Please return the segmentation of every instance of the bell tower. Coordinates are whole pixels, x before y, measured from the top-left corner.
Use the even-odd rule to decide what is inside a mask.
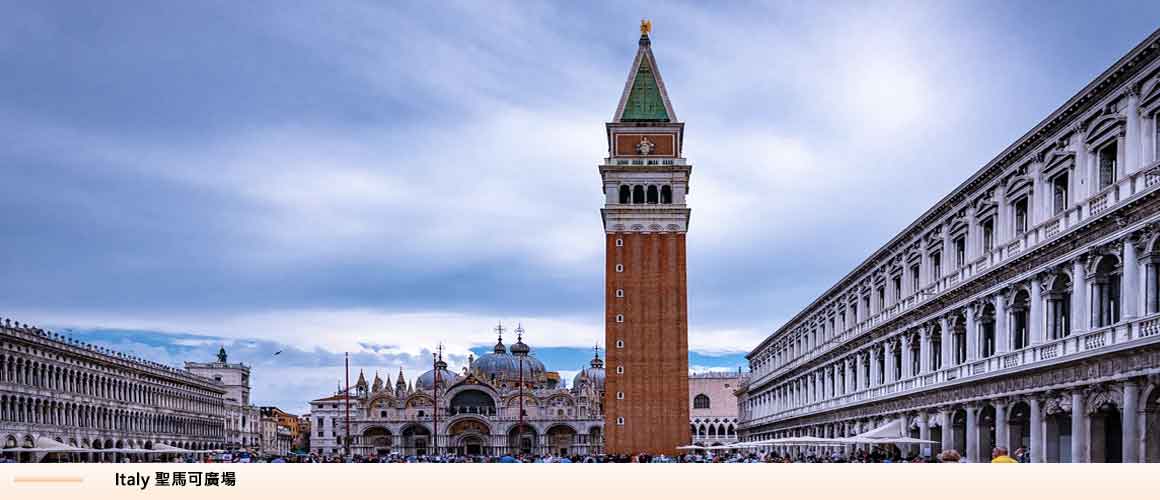
[[[606,332],[605,451],[611,454],[630,453],[675,454],[677,446],[689,444],[688,357],[685,241],[691,212],[685,202],[692,167],[682,155],[684,124],[677,120],[651,49],[651,23],[642,20],[640,42],[612,121],[606,124],[608,155],[599,167],[606,199],[602,213],[606,242],[606,265],[605,316]]]

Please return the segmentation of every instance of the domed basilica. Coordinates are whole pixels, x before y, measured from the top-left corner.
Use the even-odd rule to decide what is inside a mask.
[[[385,381],[376,374],[370,384],[361,371],[355,385],[333,395],[311,401],[311,452],[323,454],[341,454],[345,452],[347,401],[349,394],[350,450],[352,454],[367,456],[396,453],[404,455],[452,454],[478,456],[497,456],[506,454],[583,455],[602,453],[604,376],[603,362],[597,351],[590,363],[576,374],[570,387],[565,387],[558,372],[549,371],[522,340],[524,329],[516,328],[517,342],[508,348],[503,342],[503,326],[497,326],[498,340],[492,351],[477,358],[469,355],[468,364],[458,373],[450,371],[440,352],[436,357],[432,368],[409,382],[401,368],[393,385],[389,376]]]

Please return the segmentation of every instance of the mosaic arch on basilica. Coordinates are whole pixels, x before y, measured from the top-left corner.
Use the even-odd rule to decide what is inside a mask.
[[[450,454],[477,456],[500,456],[506,454],[587,455],[603,453],[604,420],[602,402],[605,381],[604,362],[597,351],[587,367],[581,368],[568,388],[557,372],[549,371],[522,339],[524,330],[517,327],[517,341],[508,348],[503,342],[503,326],[497,326],[498,340],[491,352],[470,360],[458,373],[450,370],[440,354],[432,369],[410,381],[400,368],[393,385],[389,374],[385,380],[375,373],[370,383],[361,371],[357,382],[349,388],[351,453],[364,456],[393,454],[410,455]],[[345,452],[347,394],[340,390],[334,394],[311,401],[311,451],[321,454],[341,454]]]
[[[954,447],[973,461],[988,460],[991,447],[1028,448],[1035,462],[1160,462],[1160,148],[1160,34],[1151,35],[1015,143],[993,159],[747,354],[752,374],[740,392],[742,439],[753,440],[787,436],[841,437],[892,424],[908,436],[936,441],[930,452]]]

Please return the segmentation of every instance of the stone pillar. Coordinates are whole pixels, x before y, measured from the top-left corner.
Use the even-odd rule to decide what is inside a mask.
[[[931,368],[931,358],[932,354],[931,347],[931,332],[929,327],[925,325],[920,328],[920,354],[919,373],[917,375],[928,373]]]
[[[1071,396],[1071,454],[1073,463],[1078,463],[1087,462],[1087,426],[1085,425],[1087,417],[1085,410],[1083,390],[1077,389],[1072,391]]]
[[[1044,343],[1043,324],[1044,324],[1041,281],[1038,275],[1032,278],[1030,282],[1030,295],[1029,308],[1027,322],[1028,339],[1029,345],[1036,345]]]
[[[1077,332],[1088,330],[1089,325],[1087,313],[1087,294],[1086,267],[1084,264],[1086,260],[1086,256],[1081,256],[1073,261],[1073,265],[1072,280],[1073,284],[1071,310],[1072,314],[1072,320],[1071,329],[1073,334]]]
[[[1125,110],[1126,118],[1124,142],[1124,158],[1125,166],[1117,176],[1117,180],[1138,170],[1140,163],[1141,152],[1140,121],[1138,105],[1139,101],[1139,94],[1134,88],[1128,92],[1128,102]]]
[[[995,446],[1000,447],[1009,448],[1010,444],[1008,437],[1008,424],[1006,418],[1007,403],[1004,401],[994,401],[993,405],[995,409]],[[983,450],[985,454],[991,450]],[[1015,450],[1008,450],[1013,452]]]
[[[1003,290],[996,295],[994,300],[995,312],[995,353],[1002,354],[1010,351],[1013,342],[1010,336],[1009,320],[1006,307],[1006,299],[1007,291]]]
[[[952,413],[949,409],[945,408],[940,410],[941,438],[941,449],[944,451],[954,448]]]
[[[1040,401],[1037,396],[1031,398],[1027,401],[1029,405],[1030,445],[1031,463],[1040,463],[1044,462],[1046,447],[1043,436],[1043,425]]]
[[[978,439],[979,431],[977,427],[977,406],[969,405],[964,408],[966,413],[965,439],[966,455],[970,463],[979,463]]]
[[[1134,463],[1140,461],[1139,457],[1140,443],[1138,431],[1139,416],[1140,418],[1138,399],[1139,392],[1137,383],[1133,380],[1128,380],[1123,385],[1122,440],[1123,444],[1122,453],[1124,463]]]
[[[913,364],[911,361],[911,336],[909,332],[902,334],[901,351],[902,361],[902,369],[901,378],[909,378],[913,376]]]
[[[1146,303],[1145,310],[1147,314],[1152,314],[1158,312],[1158,305],[1160,305],[1157,295],[1157,275],[1156,264],[1152,263],[1148,263],[1145,267],[1145,297]]]
[[[966,362],[971,362],[977,360],[979,356],[979,329],[976,314],[979,308],[973,305],[970,305],[965,308],[966,328],[966,342],[967,346],[966,353]]]
[[[918,417],[919,425],[919,438],[925,441],[930,440],[930,426],[928,414],[924,411],[920,412]],[[931,447],[931,443],[924,443],[919,445],[919,453],[921,454],[924,449]]]
[[[1136,238],[1133,234],[1123,239],[1123,252],[1122,279],[1121,316],[1123,320],[1137,317],[1139,298],[1139,264],[1136,253]]]
[[[897,344],[896,340],[890,339],[883,344],[883,362],[885,363],[884,376],[885,380],[882,383],[891,383],[898,380],[898,375],[894,361],[894,355]]]

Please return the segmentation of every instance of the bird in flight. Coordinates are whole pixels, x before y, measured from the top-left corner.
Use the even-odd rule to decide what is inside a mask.
[[[282,353],[284,351],[280,350],[276,352],[272,355],[276,356]]]

